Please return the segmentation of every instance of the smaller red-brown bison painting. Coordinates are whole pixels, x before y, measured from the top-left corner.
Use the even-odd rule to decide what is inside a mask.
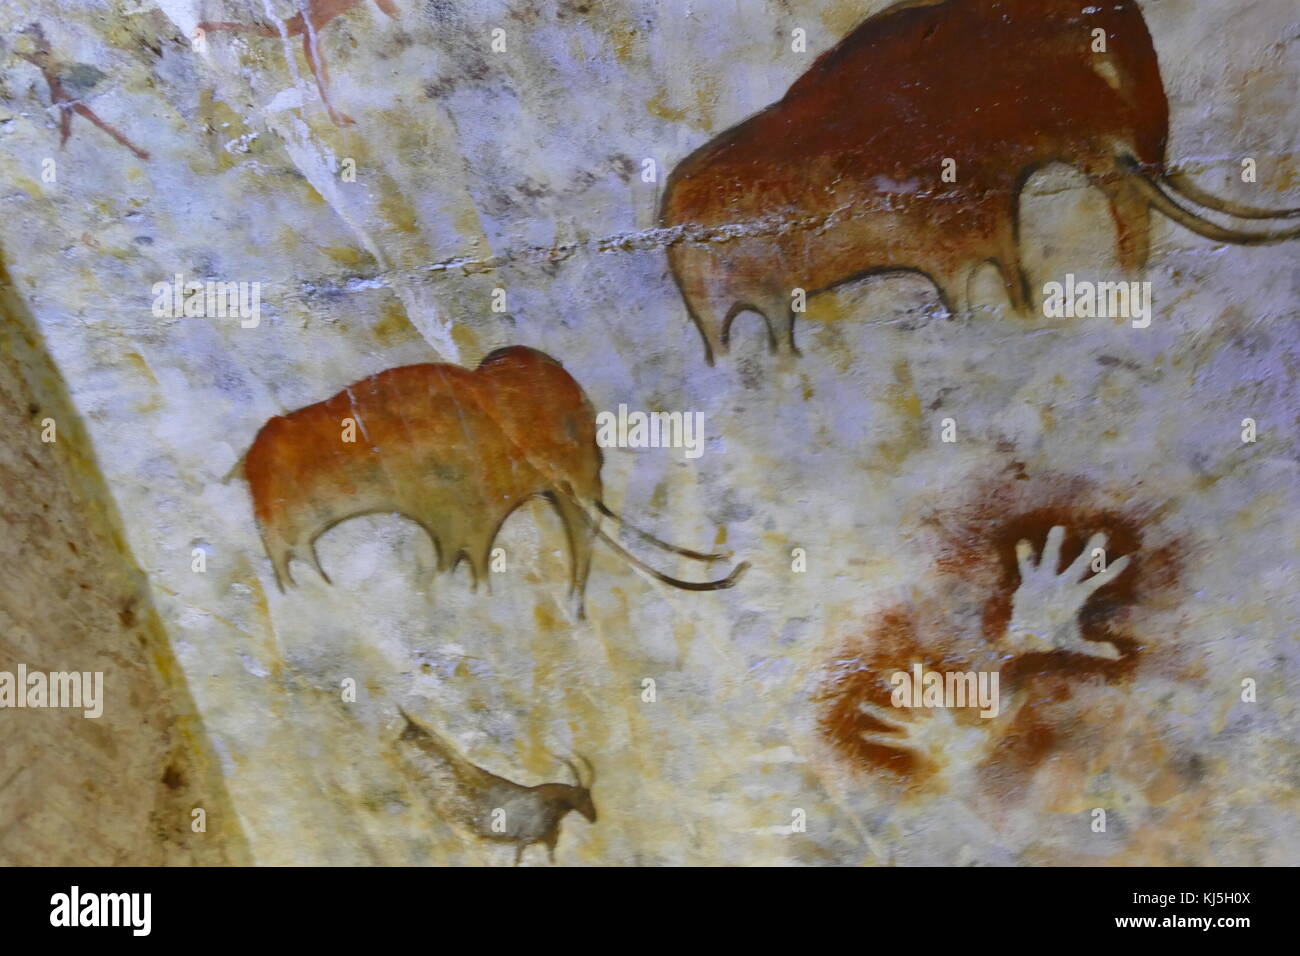
[[[967,312],[970,277],[989,263],[998,269],[1013,309],[1026,314],[1032,303],[1021,255],[1019,196],[1032,173],[1056,162],[1076,169],[1107,197],[1116,227],[1120,268],[1141,271],[1149,258],[1152,209],[1207,239],[1251,245],[1300,237],[1300,228],[1242,230],[1221,226],[1183,204],[1186,200],[1213,212],[1244,219],[1294,218],[1300,209],[1258,209],[1214,196],[1166,166],[1169,109],[1154,44],[1139,5],[1129,0],[1087,6],[1075,0],[944,0],[900,3],[871,17],[813,63],[779,101],[712,139],[676,165],[666,185],[658,223],[680,233],[668,247],[669,266],[691,317],[703,336],[707,361],[727,350],[732,322],[743,311],[762,316],[772,348],[794,350],[794,289],[809,297],[872,274],[915,271],[933,280],[950,315]]]
[[[290,561],[305,555],[328,582],[315,552],[315,539],[337,523],[364,514],[397,513],[415,521],[429,534],[437,550],[439,570],[452,570],[464,558],[477,584],[487,571],[492,544],[507,517],[525,501],[540,496],[553,503],[565,527],[571,558],[571,590],[580,616],[595,539],[599,537],[635,566],[677,589],[701,591],[732,587],[749,565],[740,562],[726,578],[701,582],[681,581],[647,565],[606,533],[599,522],[607,516],[652,545],[694,560],[711,563],[725,557],[677,548],[623,522],[602,500],[601,459],[593,408],[578,383],[553,358],[527,347],[508,347],[492,353],[473,371],[449,364],[419,364],[387,370],[358,381],[328,399],[266,422],[241,463],[252,494],[255,518],[280,587],[293,583]]]
[[[1195,681],[1198,672],[1173,647],[1148,645],[1134,634],[1133,611],[1176,605],[1185,545],[1161,527],[1161,516],[1153,509],[1111,507],[1087,481],[1050,475],[1021,489],[1011,485],[983,489],[974,502],[926,520],[938,543],[931,586],[877,612],[861,635],[845,642],[829,661],[818,697],[821,733],[835,759],[854,772],[876,777],[914,797],[941,792],[993,808],[993,816],[1028,800],[1030,792],[1059,809],[1083,798],[1089,779],[1106,772],[1131,780],[1155,804],[1182,788],[1180,763],[1167,754],[1143,707],[1122,718],[1133,687],[1144,680]],[[1136,741],[1146,756],[1131,758]]]

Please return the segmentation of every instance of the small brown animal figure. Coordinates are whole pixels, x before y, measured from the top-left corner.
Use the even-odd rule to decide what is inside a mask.
[[[627,524],[603,503],[594,411],[581,388],[556,360],[538,351],[518,346],[496,350],[473,371],[449,364],[419,364],[384,371],[355,383],[328,399],[266,422],[241,462],[253,499],[254,514],[279,585],[294,584],[289,565],[295,554],[307,554],[328,583],[315,552],[315,540],[335,524],[358,515],[396,512],[419,523],[435,542],[439,570],[451,570],[466,558],[476,585],[487,572],[491,546],[506,518],[525,501],[540,495],[555,505],[566,530],[571,559],[571,590],[580,617],[595,537],[601,538],[627,561],[668,585],[697,592],[731,587],[749,565],[741,562],[724,580],[684,582],[651,568],[622,547],[600,527],[600,515],[609,517],[651,544],[696,561],[713,562],[724,557],[675,547]]]
[[[778,102],[723,133],[683,160],[670,175],[661,207],[660,226],[682,230],[668,250],[671,271],[705,343],[707,360],[727,349],[732,321],[743,310],[763,316],[772,348],[794,350],[792,290],[811,296],[874,273],[919,271],[933,280],[950,315],[968,311],[968,279],[987,262],[997,266],[1014,309],[1026,313],[1031,302],[1019,250],[1019,195],[1030,175],[1047,164],[1064,163],[1081,171],[1108,197],[1118,229],[1119,260],[1126,270],[1142,269],[1148,259],[1148,220],[1152,207],[1202,236],[1225,242],[1259,244],[1300,237],[1300,227],[1269,233],[1225,229],[1183,207],[1170,194],[1176,190],[1207,209],[1245,218],[1287,218],[1300,210],[1267,211],[1219,199],[1165,170],[1169,110],[1151,37],[1135,0],[1120,0],[1082,9],[1078,0],[946,0],[936,3],[903,2],[870,18],[813,64]],[[1106,50],[1093,52],[1094,30],[1105,31]]]
[[[276,25],[261,23],[246,24],[242,23],[205,21],[199,23],[196,29],[206,32],[243,32],[265,37],[302,37],[303,52],[315,78],[322,100],[332,121],[337,125],[354,125],[353,119],[335,109],[329,99],[327,90],[329,81],[328,67],[319,45],[319,32],[334,19],[356,7],[362,0],[308,0],[306,19],[301,11],[283,22],[284,32]],[[398,12],[393,0],[375,0],[377,7],[389,17],[395,19]]]
[[[69,93],[67,85],[73,86],[75,92],[85,92],[103,78],[103,74],[93,67],[85,64],[62,64],[54,58],[43,30],[39,23],[33,23],[19,32],[30,40],[31,49],[15,51],[18,56],[34,65],[40,70],[49,90],[52,105],[60,110],[60,148],[70,139],[73,114],[79,115],[91,122],[133,153],[139,159],[148,160],[151,154],[138,148],[115,128],[104,121],[77,97]]]
[[[519,864],[527,847],[540,843],[545,845],[552,864],[563,817],[575,810],[592,823],[597,822],[597,812],[590,793],[596,774],[588,761],[580,757],[589,770],[586,782],[575,765],[565,760],[575,778],[575,785],[549,782],[528,788],[471,764],[437,734],[417,723],[402,709],[405,727],[398,740],[399,749],[421,787],[426,787],[435,810],[450,823],[482,840],[515,845],[515,865]]]

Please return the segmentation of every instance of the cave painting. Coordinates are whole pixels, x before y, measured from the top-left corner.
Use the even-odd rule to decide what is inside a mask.
[[[1026,654],[1060,652],[1117,661],[1121,653],[1112,642],[1084,640],[1077,617],[1092,593],[1114,581],[1130,563],[1127,555],[1111,562],[1104,570],[1090,575],[1090,560],[1095,548],[1104,550],[1106,534],[1095,534],[1064,571],[1058,571],[1066,528],[1058,525],[1049,530],[1040,560],[1035,561],[1033,544],[1023,539],[1017,546],[1020,582],[1012,597],[1012,619],[998,646],[1002,655],[985,665],[992,670],[956,671],[976,675],[977,693],[955,704],[937,693],[935,702],[921,692],[933,690],[938,682],[923,681],[924,665],[913,665],[919,687],[907,681],[908,696],[891,692],[890,707],[882,707],[868,699],[857,703],[857,710],[873,728],[860,733],[861,741],[887,749],[918,749],[924,758],[933,759],[936,736],[935,728],[900,717],[899,706],[946,709],[955,706],[979,707],[980,718],[993,718],[1009,712],[1013,721],[1016,709],[1024,704],[1024,694],[1013,694],[1010,711],[1001,707],[1001,665]],[[929,672],[947,678],[946,685],[964,693],[966,686],[950,679],[953,670]],[[990,699],[985,692],[990,683],[997,699]],[[916,740],[908,735],[915,726]],[[945,666],[951,667],[953,661],[945,658]]]
[[[74,114],[88,120],[142,160],[149,160],[150,154],[134,145],[125,135],[103,120],[80,99],[104,78],[104,74],[91,65],[79,63],[66,65],[54,57],[43,29],[37,22],[21,30],[16,55],[38,68],[47,84],[52,105],[59,109],[60,147],[65,146],[71,135],[71,124]]]
[[[1151,35],[1135,0],[1082,8],[1076,0],[949,0],[934,4],[900,3],[866,20],[797,79],[781,100],[713,139],[681,162],[668,178],[659,225],[679,229],[668,250],[669,265],[689,313],[703,336],[707,361],[727,350],[732,321],[747,310],[763,317],[772,349],[794,351],[794,289],[811,296],[872,274],[916,271],[933,280],[950,315],[969,311],[969,279],[987,263],[997,267],[1013,309],[1025,315],[1033,304],[1021,260],[1018,207],[1021,190],[1033,172],[1056,162],[1075,167],[1106,195],[1116,225],[1119,263],[1126,270],[1142,270],[1149,256],[1149,221],[1152,208],[1202,236],[1229,243],[1262,244],[1300,237],[1300,227],[1249,232],[1218,225],[1182,203],[1185,199],[1214,212],[1251,219],[1295,217],[1300,210],[1264,210],[1220,199],[1166,168],[1168,106]],[[1105,31],[1105,49],[1094,51],[1096,30]]]
[[[463,833],[484,841],[514,845],[516,866],[522,861],[525,850],[536,843],[545,846],[552,864],[564,817],[574,810],[591,823],[597,822],[597,811],[590,792],[595,780],[595,770],[585,758],[577,756],[586,769],[586,778],[574,763],[566,761],[576,784],[548,783],[528,787],[486,771],[467,760],[436,733],[401,711],[405,726],[396,743],[409,779],[443,819]]]
[[[362,0],[307,0],[307,17],[301,10],[293,16],[276,24],[217,21],[202,21],[195,28],[206,33],[218,32],[249,33],[262,37],[285,38],[301,36],[304,55],[314,77],[322,100],[332,121],[339,126],[354,124],[354,120],[333,107],[328,92],[329,78],[328,65],[320,45],[320,31],[333,20],[358,5]],[[398,12],[393,0],[375,0],[376,6],[389,17],[395,19]]]
[[[730,588],[749,566],[742,561],[725,578],[695,583],[668,576],[629,552],[600,526],[606,516],[647,543],[689,559],[709,563],[725,557],[678,548],[630,525],[603,503],[594,409],[580,387],[556,360],[536,350],[515,346],[494,351],[473,371],[449,364],[418,364],[384,371],[354,383],[328,399],[265,422],[242,462],[261,536],[281,588],[293,582],[289,562],[305,554],[328,582],[315,551],[315,540],[333,525],[357,515],[396,512],[416,522],[429,534],[438,552],[438,570],[451,570],[465,558],[476,583],[486,575],[491,546],[506,518],[525,501],[541,495],[555,506],[565,528],[571,559],[571,591],[580,617],[595,538],[600,538],[633,565],[672,587],[696,591]]]
[[[1141,726],[1127,734],[1116,732],[1135,681],[1145,673],[1190,681],[1196,672],[1174,649],[1149,647],[1133,635],[1133,612],[1140,606],[1167,604],[1178,592],[1181,542],[1160,529],[1158,515],[1150,509],[1121,510],[1096,503],[1102,496],[1080,479],[1052,476],[1028,489],[985,491],[968,507],[931,519],[939,538],[932,593],[882,608],[861,638],[850,639],[835,655],[818,696],[821,733],[837,759],[850,769],[902,787],[905,794],[951,793],[992,808],[993,818],[1019,801],[1037,799],[1067,806],[1082,795],[1091,776],[1105,771],[1137,777],[1155,803],[1166,798],[1180,771],[1168,759],[1130,762],[1134,746],[1163,754],[1158,735]],[[979,675],[986,683],[968,682],[969,699],[956,706],[938,696],[951,688],[953,675]],[[899,684],[917,694],[901,673],[923,679],[936,698],[900,700]],[[995,702],[973,697],[989,683],[998,692]]]

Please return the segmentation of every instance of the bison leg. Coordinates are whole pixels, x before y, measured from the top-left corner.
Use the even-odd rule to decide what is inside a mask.
[[[488,554],[489,548],[485,546],[481,548],[476,545],[466,548],[463,552],[471,574],[471,590],[477,592],[481,581],[487,581]],[[490,585],[488,589],[490,594]]]
[[[272,563],[277,586],[282,593],[286,591],[286,584],[291,587],[297,587],[289,567],[294,555],[292,547],[281,542],[264,538],[264,545]]]
[[[756,295],[746,302],[733,305],[723,329],[723,344],[729,345],[731,323],[739,312],[750,310],[762,316],[767,329],[770,349],[774,352],[788,351],[796,356],[800,354],[794,339],[795,316],[790,295],[779,292],[773,292],[762,295]]]
[[[717,356],[726,353],[725,328],[728,322],[728,309],[736,302],[725,276],[719,273],[719,265],[710,250],[693,246],[685,247],[672,247],[669,251],[670,267],[688,313],[704,340],[706,363],[713,365]]]
[[[762,317],[768,334],[769,347],[775,352],[787,350],[799,355],[794,338],[795,315],[792,308],[792,289],[773,289],[768,281],[747,283],[732,277],[732,271],[745,276],[762,272],[759,262],[770,262],[771,250],[734,255],[730,265],[721,261],[712,250],[693,247],[674,247],[670,252],[670,264],[688,312],[704,338],[707,364],[714,364],[716,357],[728,353],[733,322],[740,313],[751,311]]]
[[[969,314],[970,308],[969,286],[970,270],[964,266],[959,268],[926,273],[937,288],[940,300],[952,319]]]
[[[1117,257],[1120,268],[1131,274],[1139,275],[1144,272],[1150,255],[1150,231],[1151,209],[1146,199],[1134,189],[1125,184],[1108,190],[1111,213],[1117,228]]]
[[[1012,309],[1019,315],[1026,316],[1031,310],[1031,301],[1027,278],[1019,262],[1018,257],[1009,261],[1005,258],[999,257],[991,260],[1000,275]]]
[[[744,301],[736,301],[727,312],[721,329],[721,349],[724,354],[729,350],[732,327],[735,319],[744,312],[751,312],[761,317],[768,337],[769,349],[774,352],[778,351],[780,343],[777,330],[768,314],[771,309],[771,305],[761,306],[748,299]]]
[[[277,510],[265,520],[259,516],[257,520],[257,528],[266,554],[271,561],[277,588],[283,594],[288,587],[297,587],[289,568],[294,555],[294,550],[300,536],[299,530],[291,515],[282,510]]]
[[[991,260],[997,269],[1012,308],[1018,315],[1027,316],[1030,312],[1033,304],[1028,281],[1021,259],[1019,245],[1014,230],[1007,228],[997,245],[997,251]]]
[[[465,551],[474,581],[474,589],[476,592],[480,581],[484,582],[489,595],[492,591],[491,584],[490,566],[492,546],[507,516],[502,517],[491,526],[484,525],[472,527],[466,538]]]
[[[332,585],[332,581],[322,566],[316,548],[316,541],[314,540],[309,543],[308,548],[311,558],[312,564],[326,584]]]
[[[1140,274],[1145,270],[1150,254],[1150,231],[1151,211],[1150,202],[1143,196],[1126,170],[1112,157],[1090,157],[1081,167],[1091,184],[1107,197],[1117,232],[1117,259],[1120,269],[1129,274]]]

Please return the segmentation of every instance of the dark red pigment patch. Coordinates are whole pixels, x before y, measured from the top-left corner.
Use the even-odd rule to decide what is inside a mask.
[[[889,732],[891,728],[859,709],[859,703],[865,701],[883,708],[890,705],[891,687],[888,676],[901,667],[897,662],[920,660],[928,667],[934,666],[934,651],[918,644],[915,624],[909,608],[899,607],[885,611],[872,626],[869,643],[846,647],[831,665],[831,675],[820,696],[825,708],[820,724],[823,732],[842,754],[860,766],[885,770],[900,777],[917,779],[930,776],[935,769],[911,749],[889,747],[864,739],[863,733]]]
[[[1124,656],[1118,661],[1097,660],[1063,652],[1024,655],[1003,671],[1004,678],[1036,673],[1058,673],[1068,676],[1097,673],[1113,678],[1131,676],[1141,657],[1141,647],[1130,631],[1129,617],[1137,605],[1169,606],[1181,592],[1181,575],[1188,545],[1163,527],[1161,509],[1143,502],[1120,507],[1111,504],[1120,496],[1107,494],[1082,477],[1048,473],[1032,478],[1019,471],[1014,479],[992,479],[979,486],[964,505],[948,511],[928,513],[921,521],[935,534],[934,550],[936,572],[967,580],[987,589],[982,628],[984,639],[997,645],[1010,621],[1013,594],[1019,580],[1015,545],[1025,539],[1039,549],[1053,526],[1066,528],[1058,572],[1080,555],[1090,535],[1101,530],[1107,533],[1107,561],[1127,555],[1131,564],[1116,580],[1097,591],[1082,608],[1078,623],[1085,639],[1115,643]]]
[[[1082,478],[1050,473],[1030,478],[1018,464],[1003,475],[978,485],[963,505],[925,513],[920,521],[931,537],[937,597],[889,607],[870,620],[862,636],[849,639],[827,668],[828,675],[816,697],[821,710],[819,725],[823,737],[848,765],[863,772],[885,775],[917,789],[938,770],[930,758],[911,749],[901,734],[897,748],[863,738],[864,733],[892,733],[894,729],[858,709],[863,701],[897,714],[899,725],[930,718],[890,706],[890,675],[920,661],[926,670],[955,671],[994,669],[1009,651],[1001,641],[1011,617],[1012,597],[1019,581],[1015,544],[1028,539],[1038,552],[1053,526],[1066,528],[1059,570],[1078,557],[1092,533],[1106,531],[1108,562],[1130,554],[1130,566],[1115,581],[1097,591],[1080,610],[1079,623],[1084,639],[1112,642],[1123,655],[1114,661],[1063,651],[1024,653],[1000,662],[1003,706],[1017,693],[1024,701],[1014,713],[984,723],[974,708],[951,712],[959,724],[987,724],[1000,737],[977,769],[982,790],[1003,800],[1014,795],[1039,767],[1068,748],[1070,732],[1084,717],[1075,692],[1085,685],[1124,685],[1156,656],[1131,631],[1130,616],[1137,606],[1168,607],[1178,600],[1188,545],[1163,527],[1161,510],[1141,503],[1114,505],[1117,498]],[[972,592],[986,594],[977,634],[964,634],[952,618],[953,597]]]

